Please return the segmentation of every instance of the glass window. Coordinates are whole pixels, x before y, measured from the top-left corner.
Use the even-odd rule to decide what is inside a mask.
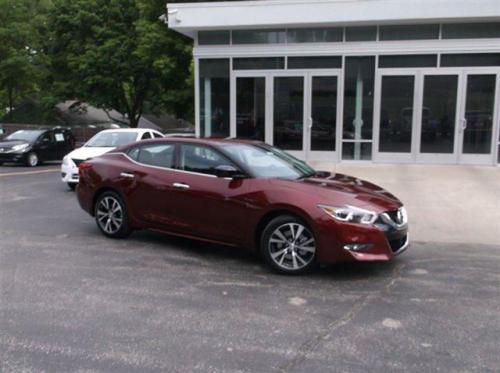
[[[284,57],[265,57],[261,58],[233,58],[233,70],[247,70],[270,69],[284,69],[285,62],[284,61]]]
[[[144,145],[130,150],[128,154],[131,158],[142,164],[160,167],[170,168],[174,168],[175,144],[158,144]]]
[[[411,152],[413,113],[414,85],[414,76],[382,76],[382,82],[380,116],[380,125],[379,148],[379,152],[388,152],[407,153]]]
[[[303,125],[304,95],[304,81],[303,77],[274,77],[274,145],[285,150],[302,150],[303,140]]]
[[[454,145],[457,97],[458,75],[429,75],[424,77],[424,87],[421,126],[420,147],[420,153],[454,153]]]
[[[377,37],[377,26],[362,26],[358,27],[345,27],[345,39],[347,42],[358,41],[376,41]]]
[[[284,29],[274,29],[268,30],[262,29],[264,30],[232,30],[232,44],[270,44],[285,43],[285,38],[286,34]]]
[[[343,138],[352,140],[371,139],[372,135],[373,99],[375,63],[375,57],[346,57],[345,68],[344,103]]]
[[[465,116],[466,124],[463,135],[463,153],[468,154],[491,154],[491,149],[494,110],[495,106],[495,97],[496,75],[467,75],[467,82]]]
[[[379,68],[387,68],[410,67],[437,67],[437,55],[391,55],[379,56]]]
[[[264,178],[278,178],[295,179],[314,175],[316,171],[303,162],[284,152],[274,147],[264,144],[259,145],[241,144],[228,144],[223,146],[223,151],[236,161],[249,170],[255,177]]]
[[[311,116],[313,121],[311,131],[311,150],[316,151],[334,151],[336,147],[336,130],[337,108],[337,77],[333,76],[316,76],[312,78],[311,107]]]
[[[246,138],[264,141],[265,137],[265,77],[241,77],[236,79],[236,124],[237,138]]]
[[[153,137],[156,138],[163,138],[163,136],[159,133],[153,132]]]
[[[500,23],[456,23],[452,24],[442,24],[442,38],[445,39],[475,38],[500,38]]]
[[[138,135],[137,132],[127,131],[117,131],[115,132],[101,132],[97,134],[88,141],[84,146],[87,147],[111,147],[113,148],[131,143],[136,141]]]
[[[221,30],[219,31],[198,31],[198,45],[226,45],[230,43],[230,31]]]
[[[427,24],[425,25],[387,25],[379,27],[379,40],[383,41],[394,40],[414,40],[435,39],[439,38],[439,24]]]
[[[31,142],[36,140],[43,132],[44,131],[36,130],[18,130],[6,137],[6,140],[21,140]]]
[[[342,160],[371,160],[372,156],[372,146],[371,142],[343,142],[342,149]]]
[[[303,43],[326,42],[342,42],[343,36],[343,32],[342,28],[299,28],[295,29],[287,29],[287,43]]]
[[[230,100],[229,93],[230,89],[229,68],[229,59],[199,59],[199,78],[200,106],[199,110],[200,114],[200,133],[201,137],[229,137],[229,114]]]
[[[486,53],[482,54],[445,54],[441,55],[441,67],[481,66],[500,66],[500,54],[493,54]]]
[[[342,57],[338,56],[316,56],[314,57],[288,57],[288,69],[303,69],[326,68],[342,68]]]
[[[142,135],[141,140],[151,139],[152,138],[150,132],[146,132]]]
[[[211,148],[204,146],[188,144],[184,144],[180,146],[180,154],[179,165],[181,170],[206,174],[216,175],[216,168],[220,166],[227,166],[236,167],[234,164],[221,154]]]

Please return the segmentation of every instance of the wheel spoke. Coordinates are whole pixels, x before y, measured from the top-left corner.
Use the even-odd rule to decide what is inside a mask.
[[[315,252],[315,248],[314,247],[300,246],[295,246],[299,249],[307,252],[313,253]]]
[[[289,248],[284,248],[286,249],[283,249],[274,253],[271,253],[271,257],[272,255],[273,259],[275,259],[281,255],[286,253],[288,249]]]
[[[302,264],[303,265],[307,265],[307,263],[300,255],[296,254],[295,256]]]
[[[288,242],[288,240],[278,228],[274,233],[273,236],[276,235],[283,241],[286,242]]]
[[[308,244],[313,242],[315,240],[312,238],[309,239],[304,242],[302,242],[301,241],[300,246],[307,246]]]
[[[303,227],[305,226],[299,225],[295,236],[294,239],[296,241],[300,238],[305,228]]]
[[[270,243],[286,244],[288,243],[287,241],[283,240],[280,238],[279,239],[275,238],[271,238],[270,241]]]
[[[294,239],[295,241],[296,236],[295,238],[294,225],[295,224],[292,223],[288,224],[288,225],[291,235],[292,242]]]
[[[292,258],[293,268],[296,269],[298,268],[298,266],[295,253],[292,253]]]

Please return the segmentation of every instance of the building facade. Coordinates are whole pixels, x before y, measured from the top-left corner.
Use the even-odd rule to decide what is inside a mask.
[[[263,0],[250,1],[168,4],[168,26],[194,39],[196,131],[200,137],[233,137],[263,140],[309,161],[356,161],[493,165],[500,163],[500,0]]]

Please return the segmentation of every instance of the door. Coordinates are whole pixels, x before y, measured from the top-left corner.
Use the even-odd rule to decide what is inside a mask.
[[[375,92],[376,92],[375,128],[374,145],[374,161],[397,163],[395,162],[412,162],[414,158],[415,145],[415,138],[414,133],[417,113],[415,109],[417,100],[416,87],[417,76],[415,72],[401,71],[402,72],[381,73],[377,76]]]
[[[307,79],[307,124],[305,133],[306,139],[305,145],[306,149],[306,160],[319,161],[338,161],[337,145],[340,119],[340,102],[339,87],[340,81],[339,74],[333,74],[329,72],[322,74],[308,74]]]
[[[498,121],[497,116],[497,103],[498,91],[497,74],[493,73],[473,72],[465,72],[464,80],[463,95],[461,102],[462,106],[460,113],[459,138],[459,162],[465,164],[494,164],[495,162],[493,154],[495,153],[494,135],[496,131],[495,125]]]
[[[36,151],[39,157],[43,160],[52,160],[57,159],[58,155],[57,149],[57,145],[55,140],[53,131],[48,131],[41,135],[37,142],[38,146]]]

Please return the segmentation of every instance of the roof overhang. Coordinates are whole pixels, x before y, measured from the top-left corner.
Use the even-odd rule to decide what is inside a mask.
[[[500,20],[500,0],[313,0],[309,1],[301,0],[261,0],[259,1],[244,1],[197,3],[173,3],[167,5],[169,22],[169,27],[187,36],[194,37],[196,30],[216,30],[229,29],[327,26],[383,24],[416,23]]]

